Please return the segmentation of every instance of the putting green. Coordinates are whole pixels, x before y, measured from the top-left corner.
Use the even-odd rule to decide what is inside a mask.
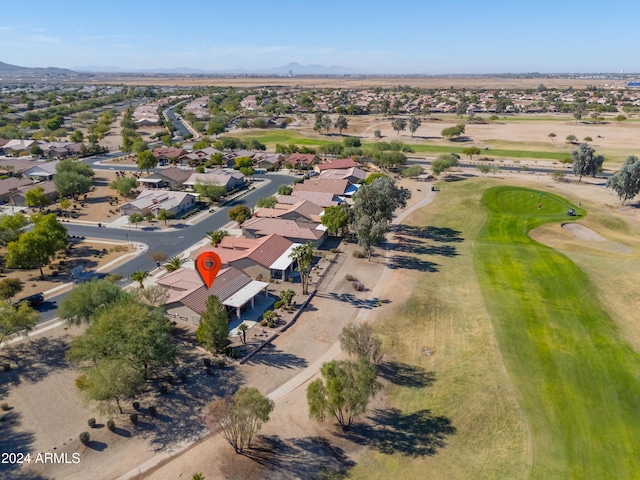
[[[489,216],[476,240],[474,259],[477,273],[502,357],[528,421],[533,451],[531,477],[543,479],[594,478],[640,478],[640,359],[628,344],[622,341],[613,322],[598,300],[598,292],[585,273],[569,259],[552,249],[533,241],[527,234],[531,229],[545,223],[567,221],[566,211],[573,207],[580,216],[586,213],[554,194],[513,187],[495,187],[486,191],[482,199]]]

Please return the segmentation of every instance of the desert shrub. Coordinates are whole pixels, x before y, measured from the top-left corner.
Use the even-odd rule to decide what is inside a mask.
[[[211,365],[211,359],[207,358],[205,358],[204,357],[203,362],[206,367],[210,367]]]
[[[140,403],[136,401],[132,403],[132,406],[134,410],[138,411],[140,407]]]
[[[107,423],[107,427],[110,431],[114,431],[116,427],[115,426],[115,422],[112,420],[108,420]]]
[[[330,253],[339,253],[340,250],[339,249],[334,247],[335,248],[331,248],[330,251]]]
[[[82,444],[86,445],[89,443],[90,439],[90,434],[87,432],[82,432],[79,436],[79,438]]]
[[[133,413],[130,415],[130,419],[132,423],[132,424],[136,425],[137,424],[139,420],[138,418],[138,414],[137,413]]]
[[[8,411],[9,409],[9,404],[5,402],[1,404],[0,405],[0,409],[3,411]]]
[[[167,375],[166,380],[167,383],[171,385],[173,384],[174,380],[173,376],[171,375]]]
[[[354,282],[359,280],[354,276],[350,274],[347,274],[345,277],[346,282],[347,281],[351,281]]]
[[[226,365],[226,363],[224,359],[221,359],[217,361],[217,365],[218,369],[224,369]]]
[[[150,416],[155,418],[157,415],[157,407],[155,406],[150,406],[149,409],[149,414]]]
[[[168,393],[168,387],[165,385],[161,385],[159,389],[159,392],[163,395]]]
[[[279,300],[280,301],[276,301],[273,306],[274,309],[278,309],[282,307],[283,303],[283,301]]]
[[[11,365],[9,363],[5,363],[4,365],[3,363],[3,371],[8,372],[11,370]]]
[[[264,327],[267,326],[268,323],[266,319],[265,321],[264,319],[260,321],[260,326]]]
[[[352,254],[353,257],[358,258],[365,258],[365,253],[360,250],[354,250]]]
[[[187,374],[185,373],[181,373],[180,376],[180,380],[182,384],[186,384],[188,379],[187,378]]]
[[[75,381],[76,387],[80,390],[82,390],[84,387],[86,380],[86,375],[83,374],[83,375],[78,376]]]
[[[95,418],[90,418],[87,423],[90,428],[94,428],[96,424],[96,422]]]
[[[365,288],[363,284],[360,282],[355,281],[355,282],[352,283],[352,287],[357,291],[362,292],[360,291],[364,291]]]

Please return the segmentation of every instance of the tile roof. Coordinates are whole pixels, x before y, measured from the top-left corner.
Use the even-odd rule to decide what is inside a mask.
[[[323,163],[319,163],[315,165],[315,169],[319,170],[321,172],[325,170],[332,169],[346,169],[354,167],[358,165],[352,158],[344,158],[342,159],[335,159],[329,162]]]
[[[293,220],[288,220],[277,218],[263,218],[255,217],[243,223],[241,227],[245,230],[251,231],[260,236],[276,233],[286,238],[291,239],[318,240],[324,235],[324,231],[318,228],[318,224],[310,222],[297,222]]]
[[[223,265],[227,265],[243,258],[248,258],[264,267],[269,268],[285,252],[294,244],[291,241],[277,234],[271,234],[255,239],[251,239],[226,236],[218,247],[204,246],[195,251],[191,258],[194,260],[202,253],[206,251],[213,251],[219,255]],[[241,248],[233,247],[241,244]]]
[[[28,186],[30,187],[34,184],[32,180],[25,178],[10,177],[0,181],[0,194],[6,194],[16,190],[22,187]]]
[[[279,218],[290,213],[296,213],[310,220],[318,222],[320,221],[320,215],[324,209],[320,206],[308,200],[303,200],[294,204],[284,204],[278,203],[272,208],[262,208],[257,211],[255,217],[272,218]]]
[[[278,203],[285,204],[294,204],[304,200],[307,200],[324,208],[338,205],[338,201],[334,200],[335,195],[332,193],[318,192],[302,191],[294,192],[290,195],[278,195],[276,196]]]
[[[206,309],[206,302],[209,296],[216,295],[221,303],[227,305],[226,300],[236,295],[244,288],[253,282],[247,275],[235,268],[230,267],[220,271],[209,289],[205,286],[195,269],[181,268],[164,276],[157,280],[157,284],[169,287],[170,291],[169,297],[165,303],[180,302],[195,312],[200,313]],[[239,306],[234,304],[232,306]]]
[[[320,179],[347,179],[351,178],[356,179],[360,179],[364,180],[366,176],[366,172],[361,169],[357,167],[354,167],[346,169],[328,169],[320,172]]]
[[[309,192],[318,192],[331,193],[337,195],[342,195],[346,190],[349,184],[348,180],[342,179],[327,179],[318,178],[314,179],[309,179],[295,185],[294,188],[294,192],[308,191]]]

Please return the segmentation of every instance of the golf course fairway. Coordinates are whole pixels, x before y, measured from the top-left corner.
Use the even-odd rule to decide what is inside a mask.
[[[628,344],[620,339],[616,326],[599,301],[600,295],[586,274],[564,255],[531,239],[528,234],[531,229],[546,223],[572,221],[565,213],[573,207],[580,217],[585,212],[556,195],[517,187],[493,187],[484,192],[482,202],[487,211],[487,220],[477,237],[474,252],[474,263],[502,358],[528,422],[532,451],[531,479],[640,479],[640,357]]]

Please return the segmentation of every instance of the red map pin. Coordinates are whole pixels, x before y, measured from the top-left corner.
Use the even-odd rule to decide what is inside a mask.
[[[196,268],[207,288],[210,288],[216,277],[221,267],[222,261],[216,252],[208,251],[199,255],[196,262]]]

